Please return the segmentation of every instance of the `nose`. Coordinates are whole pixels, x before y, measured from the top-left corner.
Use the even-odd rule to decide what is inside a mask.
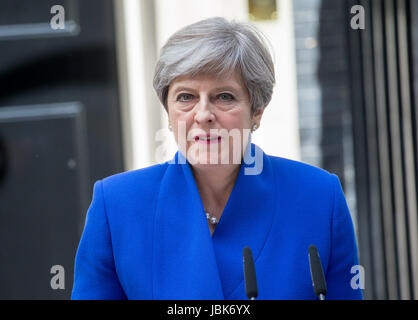
[[[201,97],[198,107],[196,111],[195,117],[195,121],[200,124],[210,123],[212,124],[215,120],[215,116],[212,111],[212,107],[210,101],[207,97]]]

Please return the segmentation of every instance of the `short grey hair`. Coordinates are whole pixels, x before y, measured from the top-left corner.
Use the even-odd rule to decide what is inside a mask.
[[[185,75],[194,76],[198,74],[210,74],[221,76],[238,69],[240,72],[249,93],[252,114],[261,108],[265,107],[270,103],[275,83],[274,63],[267,45],[268,39],[258,30],[250,24],[244,23],[230,22],[223,18],[218,17],[203,20],[185,27],[181,29],[171,36],[161,50],[160,56],[155,69],[153,85],[160,101],[168,112],[167,99],[170,83],[178,77]]]

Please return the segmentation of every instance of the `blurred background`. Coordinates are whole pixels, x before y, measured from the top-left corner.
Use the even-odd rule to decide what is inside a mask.
[[[417,197],[418,141],[417,137],[418,65],[418,0],[170,0],[0,0],[0,299],[67,299],[71,296],[75,255],[95,181],[110,175],[151,165],[161,161],[156,155],[156,150],[163,147],[165,160],[171,159],[176,150],[174,139],[169,136],[163,141],[158,133],[167,128],[167,117],[152,88],[153,72],[160,48],[172,33],[184,26],[202,19],[217,16],[254,24],[270,39],[276,67],[277,83],[273,98],[253,139],[266,153],[305,162],[339,175],[353,219],[359,247],[360,263],[365,269],[365,299],[418,299],[418,229]],[[58,264],[65,270],[65,288],[53,289],[50,284],[55,272],[50,269]]]

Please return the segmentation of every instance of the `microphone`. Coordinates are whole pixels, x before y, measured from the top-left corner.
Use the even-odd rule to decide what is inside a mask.
[[[325,300],[325,296],[327,291],[326,281],[324,275],[322,266],[317,248],[315,245],[309,245],[309,257],[310,269],[312,281],[313,289],[316,296],[321,300]]]
[[[243,249],[243,259],[244,275],[246,294],[249,300],[254,300],[257,298],[258,294],[257,283],[254,263],[252,254],[251,250],[248,246]]]

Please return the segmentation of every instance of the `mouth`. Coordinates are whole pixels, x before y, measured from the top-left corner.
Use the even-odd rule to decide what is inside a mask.
[[[208,144],[215,143],[219,143],[221,140],[221,136],[216,135],[212,135],[209,134],[205,135],[198,135],[194,137],[195,142],[203,143]]]

